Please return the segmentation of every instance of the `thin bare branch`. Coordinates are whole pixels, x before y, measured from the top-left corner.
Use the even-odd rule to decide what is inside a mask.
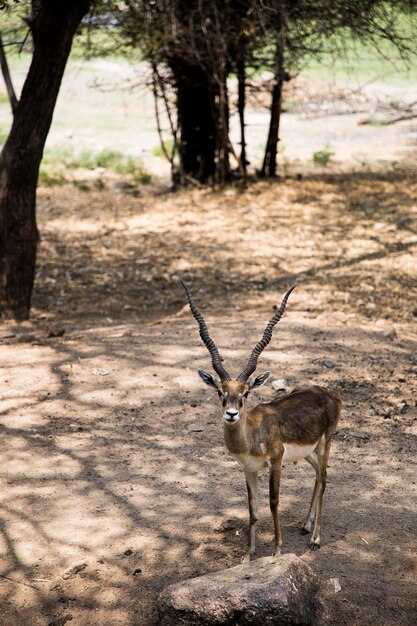
[[[13,85],[9,69],[6,55],[4,49],[1,33],[0,34],[0,63],[1,69],[5,83],[7,92],[13,115],[15,114],[18,105],[18,101]]]
[[[152,88],[154,100],[155,114],[157,125],[157,129],[161,147],[164,155],[171,165],[172,170],[173,168],[173,155],[169,154],[164,141],[162,134],[162,130],[159,112],[158,102],[159,98],[158,89],[158,81],[156,67],[157,66],[153,65],[153,75]]]

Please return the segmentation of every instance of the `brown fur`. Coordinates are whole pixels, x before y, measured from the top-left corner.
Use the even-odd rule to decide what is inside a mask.
[[[241,417],[237,423],[230,425],[225,425],[225,433],[226,445],[230,452],[249,453],[256,456],[262,454],[260,447],[260,441],[267,446],[268,453],[272,453],[278,441],[282,443],[308,444],[313,443],[326,433],[326,437],[332,437],[340,415],[341,401],[335,393],[320,387],[313,387],[300,389],[267,403],[261,403],[252,408],[247,410],[245,398],[243,408],[238,407],[239,394],[248,391],[248,386],[236,381],[229,381],[221,384],[223,390],[227,393],[227,408],[238,409]],[[237,439],[241,446],[237,445]]]
[[[310,547],[314,549],[320,548],[320,525],[322,500],[326,482],[326,472],[331,443],[341,411],[341,401],[335,393],[319,387],[304,388],[267,403],[260,404],[247,411],[247,397],[251,388],[262,386],[268,378],[269,372],[257,375],[248,383],[248,378],[255,372],[259,356],[271,340],[273,328],[281,318],[294,285],[287,291],[278,310],[267,325],[261,339],[255,346],[244,370],[233,381],[223,366],[218,350],[210,337],[203,317],[195,305],[187,285],[181,281],[187,295],[191,311],[199,325],[201,338],[211,354],[213,368],[220,377],[221,382],[204,370],[199,370],[199,374],[205,384],[216,389],[221,399],[223,410],[225,444],[241,465],[245,473],[248,495],[250,522],[249,542],[245,560],[249,559],[255,548],[255,530],[257,507],[257,477],[259,470],[266,465],[270,470],[270,506],[274,524],[274,554],[279,553],[282,542],[278,512],[281,467],[283,460],[298,460],[304,457],[316,470],[316,480],[313,495],[303,530],[308,533],[313,529]]]
[[[257,471],[264,465],[270,467],[270,503],[274,524],[275,545],[274,554],[279,553],[282,542],[278,514],[279,488],[282,462],[286,444],[304,446],[315,445],[314,451],[307,454],[305,458],[316,470],[316,482],[309,510],[303,528],[303,532],[311,532],[314,526],[310,547],[314,550],[320,547],[321,504],[326,482],[326,471],[331,442],[340,416],[341,408],[340,398],[332,391],[316,386],[296,390],[271,402],[259,404],[248,410],[246,398],[250,389],[250,384],[232,380],[221,383],[218,387],[224,410],[239,410],[239,419],[235,423],[224,423],[224,436],[226,447],[241,463],[245,472],[248,492],[250,527],[248,550],[245,556],[246,561],[254,551],[257,501],[256,494]]]

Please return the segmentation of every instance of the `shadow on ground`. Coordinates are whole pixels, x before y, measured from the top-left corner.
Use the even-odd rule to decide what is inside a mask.
[[[246,492],[242,473],[223,448],[216,398],[198,384],[194,368],[207,367],[208,357],[200,344],[194,323],[187,319],[142,326],[126,325],[70,332],[61,340],[15,328],[15,338],[5,339],[0,350],[4,376],[2,399],[2,467],[1,524],[3,624],[45,624],[71,617],[74,624],[158,624],[154,609],[157,593],[168,583],[239,563],[246,539]],[[306,538],[299,535],[298,527],[307,507],[314,480],[308,465],[286,466],[282,500],[285,551],[303,555],[323,579],[338,577],[343,590],[330,598],[328,608],[333,624],[409,624],[415,608],[412,591],[411,555],[413,530],[412,483],[415,476],[415,435],[410,428],[416,415],[411,406],[411,390],[398,392],[399,374],[408,367],[417,345],[408,339],[393,340],[352,320],[324,330],[322,321],[288,311],[272,347],[262,356],[262,365],[294,386],[302,380],[335,387],[343,397],[345,409],[331,459],[329,486],[325,501],[324,546],[318,553],[308,554]],[[245,362],[252,338],[242,339],[240,321],[212,320],[220,346],[235,346],[222,351],[233,372]],[[258,556],[268,555],[272,544],[272,524],[267,505],[267,475],[261,481],[262,503],[258,536]],[[407,392],[409,410],[404,413],[398,402]],[[336,366],[328,371],[321,362],[330,355]],[[261,330],[258,320],[252,320],[255,340]],[[396,364],[395,384],[386,363]],[[257,396],[272,396],[272,388]],[[366,376],[358,380],[358,371],[366,372]]]
[[[322,550],[310,554],[298,528],[308,506],[314,479],[307,463],[285,467],[281,504],[285,552],[294,552],[309,562],[322,580],[339,579],[341,592],[327,591],[324,624],[372,626],[409,626],[417,610],[413,588],[417,562],[414,542],[416,443],[416,354],[415,315],[416,183],[409,176],[390,176],[350,176],[255,184],[243,191],[232,187],[222,192],[191,190],[174,195],[129,197],[107,191],[84,193],[66,187],[39,191],[41,241],[33,322],[19,326],[5,325],[0,328],[0,429],[2,433],[0,517],[0,621],[7,626],[60,626],[70,621],[75,626],[156,626],[155,601],[160,590],[171,582],[237,564],[243,554],[247,528],[246,491],[242,472],[224,449],[216,398],[199,385],[196,369],[210,364],[176,277],[187,278],[230,372],[240,370],[286,288],[295,282],[297,287],[260,365],[293,387],[311,383],[334,387],[342,396],[344,411],[331,458],[324,511]],[[257,556],[270,554],[272,535],[265,474],[261,481],[261,503]],[[256,394],[259,399],[273,397],[271,386]]]

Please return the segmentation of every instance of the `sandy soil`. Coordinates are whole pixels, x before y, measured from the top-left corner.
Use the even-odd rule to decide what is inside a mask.
[[[75,626],[156,626],[155,599],[166,584],[239,563],[248,531],[244,475],[223,447],[220,414],[214,394],[200,385],[195,369],[209,366],[209,359],[175,276],[187,278],[229,369],[238,372],[287,286],[297,283],[286,313],[258,366],[287,381],[288,388],[308,383],[327,385],[341,393],[344,408],[330,463],[322,529],[322,550],[311,554],[298,529],[314,483],[308,463],[285,466],[281,505],[285,552],[293,552],[305,559],[322,579],[327,608],[322,624],[373,626],[409,626],[417,614],[415,533],[416,525],[417,354],[416,311],[417,183],[407,172],[365,173],[256,184],[223,192],[190,190],[173,195],[149,189],[134,197],[109,189],[86,193],[67,186],[39,191],[39,217],[42,239],[32,321],[21,325],[7,324],[0,328],[1,452],[0,622],[6,626],[60,626],[70,621]],[[273,542],[265,473],[261,481],[261,502],[257,556],[269,555]],[[274,396],[270,384],[258,392],[254,401]],[[338,579],[342,590],[336,593],[330,579]]]
[[[154,129],[145,128],[141,141],[131,131],[150,116],[148,105],[138,111],[136,96],[115,94],[105,98],[90,90],[91,77],[78,72],[76,81],[69,71],[58,106],[50,145],[112,147],[128,152],[143,144],[145,165],[166,178],[150,187],[132,187],[100,171],[82,173],[91,191],[82,191],[72,185],[39,190],[38,201],[41,241],[31,323],[0,325],[0,428],[4,438],[0,453],[0,625],[10,626],[156,626],[155,600],[160,590],[169,583],[237,564],[243,554],[247,529],[246,490],[242,472],[224,448],[218,399],[198,382],[197,369],[211,364],[176,277],[187,279],[230,371],[238,373],[287,287],[297,284],[286,312],[258,366],[287,381],[287,389],[309,383],[330,386],[341,394],[344,410],[331,455],[322,529],[322,549],[312,554],[298,528],[308,506],[314,478],[308,463],[285,466],[281,505],[285,552],[294,552],[307,561],[322,580],[326,610],[320,626],[411,626],[417,613],[416,493],[417,447],[417,306],[416,302],[417,192],[415,157],[416,119],[385,127],[357,125],[364,117],[387,115],[384,105],[395,97],[398,102],[415,101],[415,91],[402,89],[346,96],[346,90],[324,100],[322,86],[301,85],[297,100],[309,90],[304,109],[284,117],[280,172],[290,176],[272,184],[263,182],[217,191],[195,189],[167,194],[167,167],[151,153],[158,140]],[[273,547],[266,474],[261,479],[261,501],[257,556],[267,556]],[[255,107],[247,117],[251,160],[254,168],[265,139],[266,111]],[[78,85],[89,94],[90,106],[76,122],[77,133],[68,130]],[[329,168],[313,166],[312,153],[326,147],[333,153]],[[254,395],[253,402],[274,397],[269,384]],[[120,116],[97,105],[98,98],[124,110]],[[332,111],[346,114],[324,117],[323,101],[331,101]]]

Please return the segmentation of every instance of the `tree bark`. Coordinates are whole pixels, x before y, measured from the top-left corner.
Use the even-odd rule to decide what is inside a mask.
[[[212,81],[212,101],[214,104],[215,116],[216,138],[215,163],[216,167],[214,181],[217,185],[223,186],[230,177],[230,173],[229,150],[231,146],[229,138],[229,115],[228,94],[226,73],[222,67],[219,81]]]
[[[214,177],[215,168],[216,129],[213,116],[212,97],[206,73],[198,66],[187,65],[182,62],[177,61],[171,65],[175,78],[175,84],[177,96],[177,105],[179,136],[180,173],[186,177],[190,177],[204,184]]]
[[[36,190],[40,164],[62,78],[71,47],[74,34],[91,3],[86,0],[56,2],[52,0],[32,0],[32,13],[30,24],[33,40],[33,57],[14,116],[11,130],[0,156],[0,319],[10,318],[19,321],[29,318],[35,272],[38,232],[36,222]]]
[[[247,171],[246,143],[245,130],[245,121],[246,79],[244,50],[242,50],[238,57],[237,64],[238,92],[238,108],[241,139],[241,143],[240,162],[243,175],[243,178],[246,179]]]
[[[282,93],[285,73],[284,70],[284,55],[285,35],[284,28],[282,25],[276,38],[276,65],[270,112],[270,123],[267,142],[265,152],[262,168],[260,172],[261,176],[275,177],[277,168],[277,158],[279,138],[280,121],[282,108]]]
[[[229,113],[226,72],[219,72],[220,77],[213,78],[207,70],[195,65],[186,64],[177,60],[171,66],[175,79],[179,136],[180,175],[185,183],[190,178],[203,184],[210,182],[221,185],[230,177],[229,154],[230,145],[229,136]]]

